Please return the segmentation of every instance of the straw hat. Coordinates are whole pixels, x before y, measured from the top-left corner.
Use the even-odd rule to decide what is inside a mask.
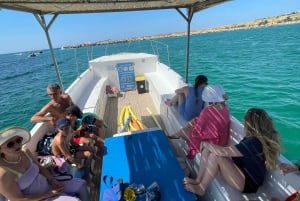
[[[1,131],[0,132],[0,146],[7,141],[12,138],[16,136],[22,137],[23,139],[22,144],[23,144],[27,143],[30,139],[31,137],[30,132],[26,129],[21,127],[13,126],[14,127],[9,127]]]
[[[206,86],[203,91],[202,96],[203,101],[206,102],[223,102],[225,101],[224,97],[226,94],[224,90],[221,86],[217,85],[212,85],[214,86]]]

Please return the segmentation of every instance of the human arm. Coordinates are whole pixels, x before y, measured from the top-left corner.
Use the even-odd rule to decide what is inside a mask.
[[[74,105],[74,104],[70,95],[66,93],[63,93],[62,96],[63,99],[67,100],[67,101],[69,105],[69,106]]]
[[[45,116],[49,111],[50,113],[50,107],[49,102],[48,104],[44,106],[41,110],[34,114],[31,118],[31,122],[35,123],[44,122],[50,121],[52,125],[55,125],[56,119],[55,117],[49,116]]]
[[[32,153],[31,153],[29,149],[26,149],[25,152],[26,153],[28,157],[30,157],[35,164],[39,167],[39,171],[48,181],[48,183],[52,185],[52,189],[56,191],[60,192],[62,191],[64,187],[63,184],[56,180],[54,176],[50,173],[48,169],[41,166],[39,162],[38,162],[36,157],[34,157]]]
[[[78,168],[82,168],[83,166],[80,160],[75,158],[70,151],[71,148],[69,143],[68,142],[66,146],[66,144],[63,140],[59,139],[56,139],[52,144],[52,150],[54,155],[63,155],[70,163],[75,164]]]
[[[19,178],[18,177],[18,173],[13,170],[8,170],[4,167],[0,167],[0,194],[4,196],[5,198],[9,200],[20,201],[34,201],[43,200],[54,196],[59,195],[63,188],[61,190],[59,189],[50,188],[47,192],[32,195],[26,194],[25,196],[21,190],[18,183]],[[25,152],[20,152],[23,156],[21,157],[25,160],[24,156]],[[21,163],[18,165],[22,165],[25,163]],[[46,187],[45,191],[48,188]]]
[[[242,155],[238,149],[234,146],[231,146],[225,147],[217,145],[204,141],[202,143],[202,148],[208,149],[210,152],[214,153],[219,156],[230,157],[238,157],[242,156]]]
[[[60,194],[60,192],[53,190],[48,191],[47,193],[32,195],[24,195],[21,191],[16,181],[17,180],[16,175],[13,175],[13,173],[7,172],[3,173],[1,170],[0,177],[0,194],[2,194],[6,199],[16,201],[38,201],[46,199]]]

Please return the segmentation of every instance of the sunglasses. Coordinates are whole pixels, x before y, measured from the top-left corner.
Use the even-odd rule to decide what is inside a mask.
[[[6,148],[12,148],[16,145],[14,144],[21,144],[23,142],[23,138],[22,137],[18,137],[16,140],[8,142],[6,146],[8,147]]]

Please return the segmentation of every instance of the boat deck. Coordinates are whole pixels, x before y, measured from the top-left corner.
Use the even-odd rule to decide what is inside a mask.
[[[162,123],[156,110],[153,102],[151,97],[149,93],[138,94],[137,91],[126,91],[128,92],[123,92],[119,94],[116,98],[114,97],[108,98],[106,109],[104,116],[104,119],[108,126],[104,131],[105,137],[110,137],[115,134],[120,130],[119,123],[119,117],[122,107],[126,105],[130,105],[133,111],[140,120],[145,124],[147,128],[151,128],[158,127],[155,123],[152,117],[147,110],[148,107],[153,114],[157,119],[161,126]]]
[[[151,97],[149,93],[138,94],[137,91],[129,91],[125,92],[122,92],[117,95],[117,97],[112,97],[108,98],[104,115],[104,118],[103,118],[107,125],[107,128],[104,128],[103,135],[104,138],[110,137],[117,133],[120,129],[119,122],[119,117],[122,107],[126,105],[130,105],[132,109],[135,114],[143,123],[147,128],[152,128],[159,127],[154,121],[152,116],[153,114],[161,126],[164,127],[162,122],[156,110],[153,102]],[[101,161],[95,163],[94,168],[96,170],[96,175],[93,179],[90,185],[91,187],[91,200],[95,201],[99,201],[99,195],[101,172],[101,165],[102,167]],[[146,108],[149,108],[152,113],[151,115]]]

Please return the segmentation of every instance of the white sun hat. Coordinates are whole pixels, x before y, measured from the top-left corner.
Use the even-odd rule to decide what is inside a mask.
[[[14,126],[5,129],[1,131],[0,132],[0,146],[7,141],[12,138],[16,136],[22,137],[23,139],[22,144],[23,144],[27,143],[30,139],[31,137],[30,133],[27,129],[20,127]]]
[[[217,85],[212,85],[210,86],[206,86],[203,91],[202,96],[203,101],[206,102],[224,102],[225,100],[224,98],[226,94],[224,90],[221,86]]]

